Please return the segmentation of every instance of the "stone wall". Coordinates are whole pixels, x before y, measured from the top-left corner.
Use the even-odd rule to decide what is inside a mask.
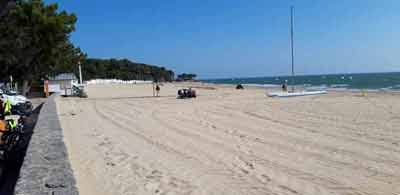
[[[60,194],[77,195],[78,193],[75,180],[69,161],[66,147],[63,141],[63,132],[58,118],[55,100],[56,95],[52,95],[43,106],[36,125],[29,145],[15,190],[15,195],[55,195]]]

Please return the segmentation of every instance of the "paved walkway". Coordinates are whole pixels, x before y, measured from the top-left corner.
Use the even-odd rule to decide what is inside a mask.
[[[56,108],[56,105],[54,100],[55,96],[53,94],[43,106],[28,148],[23,165],[20,172],[20,177],[15,188],[15,194],[19,195],[26,194],[34,195],[45,194],[64,194],[73,195],[78,194],[77,188],[75,186],[75,180],[70,166],[66,149],[63,139],[63,134],[60,126]]]

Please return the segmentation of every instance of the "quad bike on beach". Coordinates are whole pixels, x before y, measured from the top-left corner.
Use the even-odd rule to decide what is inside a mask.
[[[242,84],[238,84],[236,87],[237,90],[243,90],[244,88]]]
[[[178,92],[178,97],[179,99],[190,98],[195,98],[197,97],[196,92],[194,89],[190,88],[185,88],[183,89],[179,89]]]
[[[87,98],[88,96],[84,89],[84,86],[82,85],[73,85],[73,92],[74,96],[76,96],[82,98]]]

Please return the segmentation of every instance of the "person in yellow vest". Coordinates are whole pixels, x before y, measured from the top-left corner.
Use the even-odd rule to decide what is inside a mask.
[[[8,100],[5,101],[4,110],[4,115],[11,115],[11,110],[12,106],[10,101]]]
[[[14,119],[10,120],[9,119],[8,123],[10,130],[14,130],[17,126],[17,121]]]

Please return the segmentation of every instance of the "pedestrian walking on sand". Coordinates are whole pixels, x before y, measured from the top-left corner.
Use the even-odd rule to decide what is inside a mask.
[[[157,83],[156,86],[156,95],[158,98],[160,90],[160,87]]]

